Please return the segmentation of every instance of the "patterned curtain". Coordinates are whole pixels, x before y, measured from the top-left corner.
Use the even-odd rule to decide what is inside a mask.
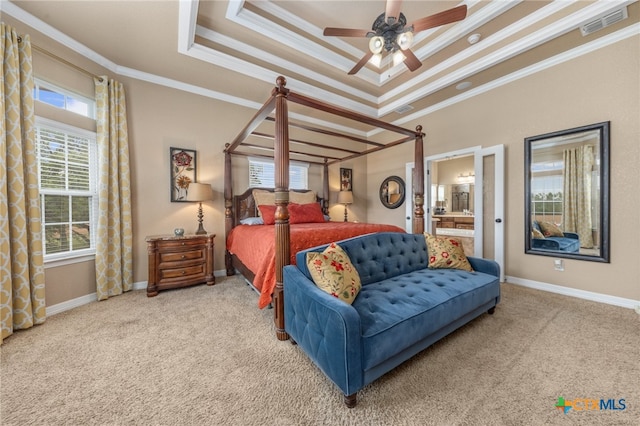
[[[113,80],[109,80],[105,77],[95,79],[97,115],[98,177],[98,201],[100,216],[97,223],[96,256],[95,260],[97,293],[98,300],[103,300],[133,289],[132,233],[131,192],[125,94],[122,84]]]
[[[594,160],[593,146],[583,146],[572,149],[564,150],[564,180],[563,225],[563,231],[578,233],[580,240],[580,246],[584,248],[593,248],[594,244],[592,232],[592,181],[591,177]]]
[[[1,341],[16,330],[25,329],[44,322],[46,318],[42,233],[34,123],[33,79],[30,40],[28,34],[20,38],[12,27],[1,22],[2,40],[0,46],[2,77],[0,88],[0,301]]]

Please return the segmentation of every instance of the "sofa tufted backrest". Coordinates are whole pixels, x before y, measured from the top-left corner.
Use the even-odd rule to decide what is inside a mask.
[[[347,254],[360,276],[362,286],[399,275],[426,268],[428,259],[425,238],[423,234],[409,234],[389,232],[383,232],[360,236],[336,242]],[[322,252],[329,244],[301,251],[296,254],[296,262],[298,267],[307,277],[311,279],[306,263],[306,252]]]

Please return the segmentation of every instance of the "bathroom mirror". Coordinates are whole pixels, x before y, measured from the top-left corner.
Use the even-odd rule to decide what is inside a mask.
[[[392,209],[398,208],[404,202],[405,196],[405,185],[403,179],[397,176],[390,176],[383,181],[380,187],[380,200],[385,207]]]
[[[610,122],[604,122],[581,127],[525,138],[525,253],[565,258],[604,262],[609,263],[609,148]]]

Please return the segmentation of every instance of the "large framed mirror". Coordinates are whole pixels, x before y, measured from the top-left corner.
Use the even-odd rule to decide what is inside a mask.
[[[385,207],[392,209],[398,208],[404,202],[405,196],[405,184],[403,179],[397,176],[390,176],[383,181],[380,187],[380,192],[379,194],[381,202]]]
[[[603,122],[571,129],[525,138],[525,253],[548,256],[603,262],[609,263],[609,176],[610,122]]]

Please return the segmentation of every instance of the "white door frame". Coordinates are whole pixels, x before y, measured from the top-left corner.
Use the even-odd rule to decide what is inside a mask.
[[[483,156],[495,155],[495,164],[494,168],[495,186],[494,209],[495,213],[494,258],[500,266],[501,283],[504,279],[504,145],[497,145],[486,148],[477,146],[426,157],[424,161],[425,165],[424,207],[425,213],[425,230],[430,232],[432,215],[431,208],[431,170],[433,161],[451,159],[456,157],[474,155],[475,186],[474,195],[474,211],[483,212]],[[483,256],[483,215],[474,215],[474,255],[479,257]],[[407,190],[413,198],[413,169],[416,163],[412,162],[406,164],[406,174]],[[413,232],[412,224],[413,210],[413,201],[406,202],[406,232]]]

